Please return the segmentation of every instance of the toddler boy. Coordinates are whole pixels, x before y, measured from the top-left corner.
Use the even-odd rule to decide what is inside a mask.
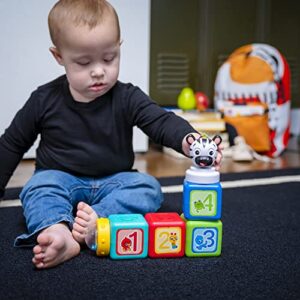
[[[95,227],[96,218],[105,217],[113,213],[145,213],[158,210],[162,201],[161,187],[154,177],[133,171],[134,155],[132,144],[132,129],[135,124],[157,143],[167,146],[187,155],[189,147],[184,137],[191,132],[198,138],[199,135],[187,122],[173,114],[162,109],[136,86],[118,81],[121,43],[118,17],[114,9],[106,0],[59,0],[51,10],[49,16],[49,28],[53,46],[49,49],[57,62],[65,68],[66,74],[42,86],[35,90],[0,139],[0,191],[3,195],[6,184],[26,151],[30,148],[39,133],[41,137],[36,156],[36,171],[24,188],[20,195],[28,232],[16,238],[15,246],[34,245],[32,261],[37,268],[47,268],[55,266],[79,254],[80,245],[84,243],[87,232]],[[221,153],[216,160],[220,163]],[[77,208],[75,219],[73,212]]]

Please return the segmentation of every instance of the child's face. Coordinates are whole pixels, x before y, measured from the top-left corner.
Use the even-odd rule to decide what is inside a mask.
[[[119,72],[120,52],[120,40],[119,42],[116,26],[109,18],[99,25],[92,29],[87,26],[66,26],[63,30],[64,39],[59,48],[51,48],[50,50],[58,62],[65,67],[67,77],[69,82],[71,94],[75,100],[82,102],[88,102],[93,100],[97,97],[101,96],[111,89],[117,81]]]

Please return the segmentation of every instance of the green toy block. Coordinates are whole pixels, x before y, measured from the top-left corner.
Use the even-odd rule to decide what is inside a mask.
[[[220,220],[214,221],[202,221],[186,220],[186,241],[185,252],[186,256],[191,257],[199,257],[218,256],[221,254],[222,242],[222,223]]]

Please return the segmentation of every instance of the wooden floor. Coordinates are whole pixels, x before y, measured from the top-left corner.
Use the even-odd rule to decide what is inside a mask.
[[[180,158],[176,158],[164,153],[159,149],[157,147],[151,146],[149,151],[146,153],[137,153],[134,168],[138,169],[141,172],[146,172],[156,177],[179,176],[184,176],[186,169],[190,167],[191,163],[190,159],[184,157]],[[288,149],[282,156],[272,162],[268,162],[268,163],[255,160],[249,163],[241,163],[233,162],[231,158],[224,158],[221,167],[221,173],[254,171],[259,170],[279,169],[291,167],[300,167],[300,143],[299,138],[291,138]],[[23,186],[26,181],[30,178],[34,170],[34,160],[23,160],[19,165],[7,186],[10,187],[14,187]]]

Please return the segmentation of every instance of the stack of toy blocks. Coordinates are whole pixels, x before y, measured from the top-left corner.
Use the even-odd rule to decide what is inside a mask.
[[[222,240],[222,223],[220,219],[221,217],[222,201],[222,188],[220,182],[220,174],[213,168],[200,168],[193,166],[186,171],[186,176],[184,182],[183,205],[183,213],[186,224],[186,239],[185,254],[190,257],[205,256],[218,256],[221,254]]]
[[[222,241],[222,224],[221,220],[222,198],[222,188],[220,182],[220,175],[213,166],[217,156],[218,147],[215,141],[218,137],[220,143],[221,139],[218,135],[211,139],[207,137],[196,139],[192,135],[188,135],[186,139],[190,147],[190,155],[194,165],[188,169],[184,180],[183,207],[183,216],[173,212],[165,213],[149,213],[144,216],[137,214],[111,215],[107,218],[101,218],[97,220],[97,231],[86,240],[88,246],[99,256],[105,256],[109,255],[112,259],[146,258],[148,253],[152,258],[169,257],[181,257],[185,254],[190,257],[217,256],[221,255]]]

